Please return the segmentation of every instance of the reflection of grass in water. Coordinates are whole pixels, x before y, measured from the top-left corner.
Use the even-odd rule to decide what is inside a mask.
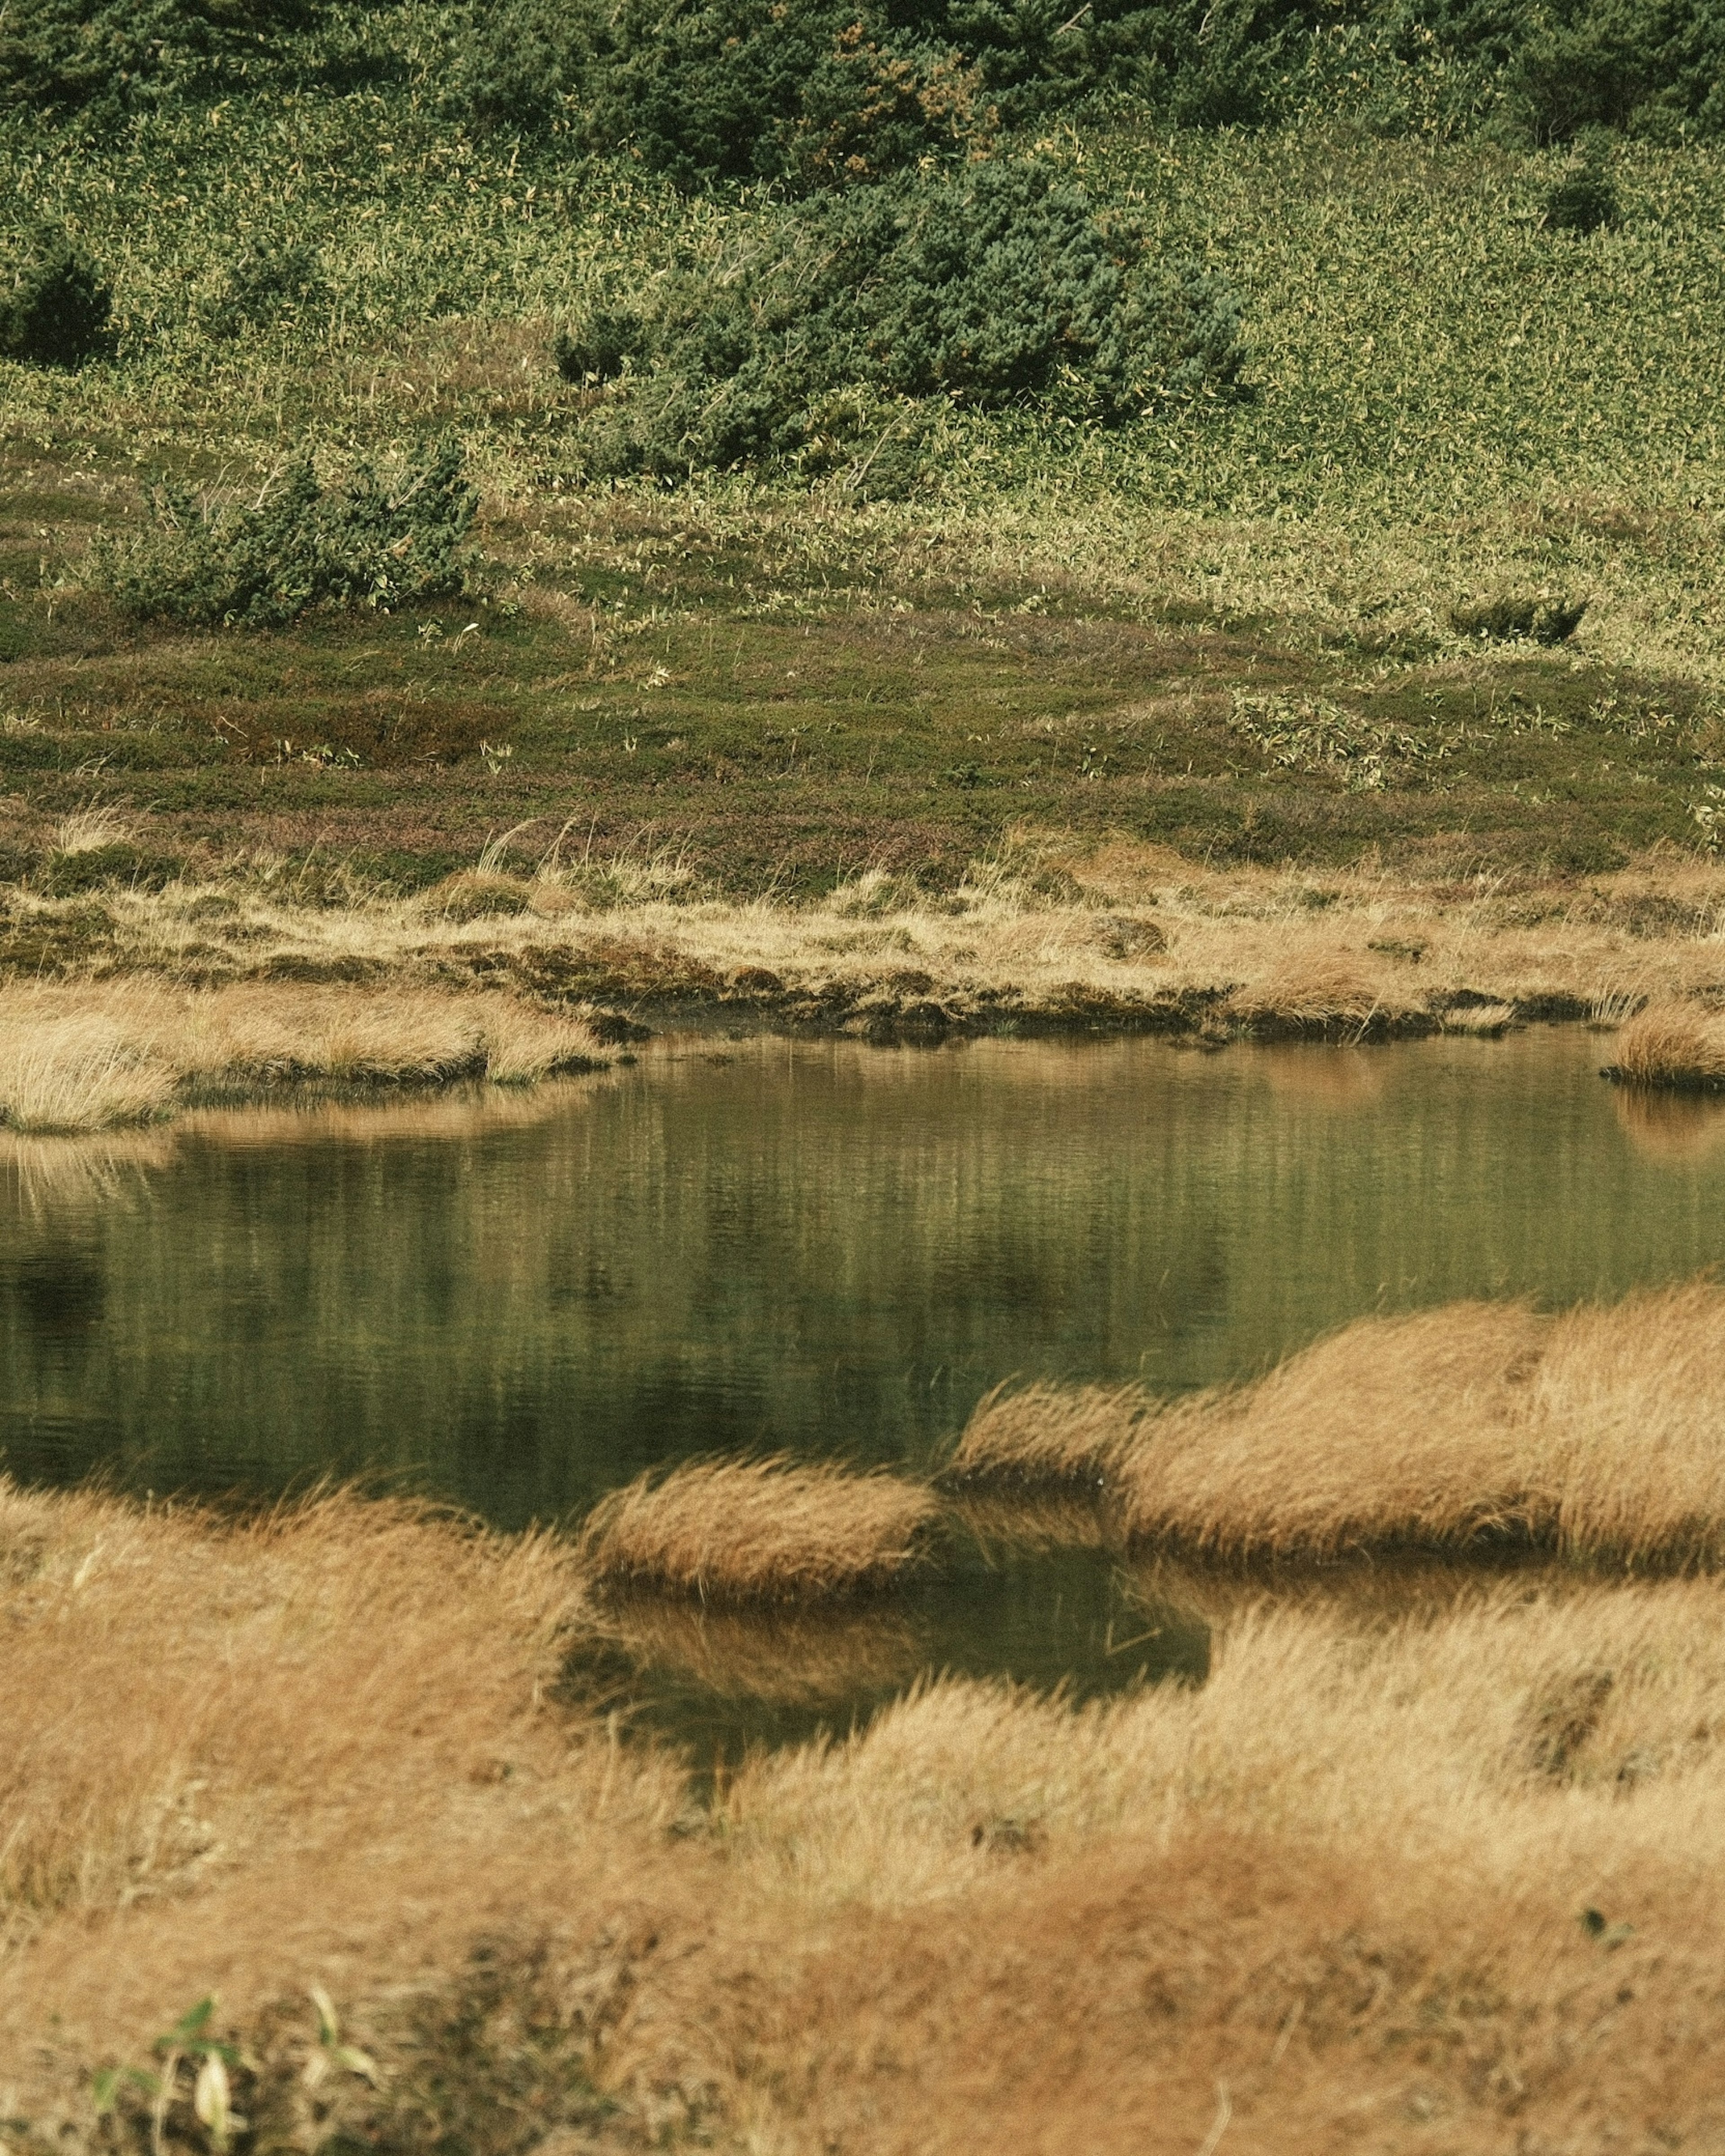
[[[341,1143],[465,1140],[495,1131],[527,1129],[568,1112],[572,1104],[590,1096],[591,1081],[552,1079],[531,1089],[473,1085],[430,1092],[305,1099],[293,1104],[194,1109],[177,1118],[172,1127],[38,1135],[0,1128],[0,1190],[14,1189],[22,1205],[33,1214],[114,1197],[151,1173],[171,1168],[184,1140],[200,1139],[229,1151]]]
[[[1658,1092],[1641,1088],[1620,1087],[1613,1089],[1612,1103],[1618,1123],[1638,1153],[1651,1160],[1681,1162],[1702,1160],[1714,1152],[1725,1140],[1725,1102],[1688,1093]]]
[[[949,1478],[942,1488],[942,1499],[951,1517],[984,1548],[1035,1553],[1059,1550],[1109,1550],[1119,1546],[1117,1525],[1101,1490],[1070,1481],[999,1477],[966,1479],[962,1476]]]
[[[926,1645],[906,1610],[887,1603],[832,1611],[774,1611],[692,1604],[688,1600],[634,1593],[614,1598],[605,1610],[618,1644],[640,1671],[664,1673],[722,1699],[745,1697],[797,1708],[837,1704],[904,1682],[916,1668]]]

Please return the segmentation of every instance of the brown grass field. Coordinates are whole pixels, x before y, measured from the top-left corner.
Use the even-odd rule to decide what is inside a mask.
[[[0,987],[0,1126],[26,1134],[95,1130],[162,1119],[198,1090],[260,1091],[308,1081],[352,1086],[439,1085],[465,1078],[488,1078],[495,1084],[528,1084],[559,1071],[599,1068],[604,1060],[593,1032],[574,1014],[551,1014],[508,995],[387,989],[381,993],[252,982],[203,990],[175,987],[147,975],[88,985],[34,983]]]
[[[476,1067],[475,1011],[517,1012],[518,1050],[498,1066],[528,1076],[558,1052],[533,1014],[598,1024],[602,1038],[695,1014],[867,1035],[1154,1030],[1218,1046],[1240,1038],[1368,1040],[1453,1030],[1494,1035],[1512,1024],[1564,1017],[1611,1029],[1642,1013],[1615,1060],[1640,1085],[1713,1083],[1720,1050],[1711,1045],[1725,887],[1716,867],[1673,854],[1586,881],[1481,873],[1445,882],[1367,865],[1334,872],[1201,865],[1158,846],[1026,841],[980,858],[944,893],[871,870],[816,898],[737,901],[680,888],[675,862],[644,861],[634,883],[611,875],[601,891],[556,865],[466,873],[413,898],[347,890],[312,904],[265,880],[223,878],[64,898],[19,890],[0,920],[0,1045],[18,1090],[45,1084],[63,1115],[93,1120],[149,1112],[161,1091],[133,1069],[161,1060],[165,1014],[184,1008],[214,1018],[194,1079],[222,1070],[222,1027],[236,1031],[230,1070],[270,1076],[341,1066],[403,1077]],[[77,1067],[75,1083],[30,1078],[38,1065]]]
[[[632,2150],[650,2146],[802,2152],[1286,2150],[1597,2151],[1715,2146],[1725,2123],[1715,2067],[1725,1892],[1725,1628],[1715,1578],[1589,1581],[1571,1572],[1454,1574],[1442,1592],[1240,1591],[1214,1600],[1210,1676],[1080,1708],[985,1682],[927,1684],[849,1738],[756,1757],[699,1806],[676,1760],[641,1742],[581,1681],[584,1657],[609,1637],[570,1544],[497,1537],[403,1507],[327,1496],[251,1521],[8,1488],[0,1497],[0,2110],[8,2149],[147,2148],[158,2100],[166,2146],[212,2147],[193,2111],[194,2057],[160,2099],[131,2082],[99,2121],[91,2078],[100,2067],[166,2068],[155,2041],[211,1993],[205,2037],[232,2047],[227,2093],[254,2147]]]

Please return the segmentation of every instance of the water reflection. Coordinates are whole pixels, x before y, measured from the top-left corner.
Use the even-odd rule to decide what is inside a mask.
[[[1580,1031],[1534,1030],[1497,1043],[1455,1039],[1378,1049],[1286,1048],[1199,1056],[1159,1044],[976,1044],[930,1051],[761,1040],[653,1052],[636,1068],[538,1090],[203,1114],[163,1130],[90,1142],[10,1139],[0,1146],[0,1441],[14,1472],[71,1478],[100,1465],[134,1486],[274,1489],[326,1471],[394,1472],[509,1524],[567,1514],[657,1460],[742,1447],[927,1462],[990,1385],[1016,1374],[1184,1387],[1244,1376],[1365,1310],[1522,1291],[1555,1304],[1689,1275],[1725,1257],[1725,1111],[1714,1102],[1640,1101],[1600,1082],[1601,1043]]]

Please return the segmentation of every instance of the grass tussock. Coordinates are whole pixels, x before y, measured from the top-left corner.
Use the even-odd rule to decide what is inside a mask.
[[[1663,1002],[1640,1012],[1623,1027],[1618,1037],[1610,1075],[1626,1086],[1685,1091],[1716,1091],[1725,1087],[1725,1013]]]
[[[584,1551],[598,1579],[619,1587],[662,1587],[706,1599],[788,1601],[863,1592],[886,1585],[915,1563],[939,1507],[927,1488],[891,1475],[770,1459],[759,1460],[696,1462],[661,1478],[646,1476],[600,1503],[584,1532]]]
[[[314,1081],[357,1086],[436,1084],[483,1076],[504,1084],[531,1082],[557,1070],[595,1068],[602,1058],[592,1032],[578,1017],[545,1014],[501,995],[455,997],[393,989],[364,997],[336,989],[259,983],[191,993],[146,979],[81,989],[34,984],[0,990],[0,1124],[22,1133],[95,1130],[158,1117],[195,1089],[262,1088]]]
[[[1399,1547],[1538,1546],[1581,1560],[1654,1565],[1719,1563],[1725,1555],[1725,1291],[1703,1281],[1548,1317],[1520,1305],[1460,1304],[1405,1317],[1367,1318],[1298,1353],[1254,1383],[1162,1403],[1138,1391],[1035,1388],[993,1396],[980,1406],[955,1451],[952,1471],[973,1479],[1101,1484],[1120,1536],[1136,1543],[1227,1557],[1313,1559]]]

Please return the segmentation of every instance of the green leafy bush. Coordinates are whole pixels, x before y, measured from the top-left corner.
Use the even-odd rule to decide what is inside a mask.
[[[297,241],[284,244],[260,243],[244,249],[232,259],[203,310],[204,326],[213,337],[232,338],[315,303],[325,289],[318,250],[307,242]]]
[[[0,266],[0,357],[40,366],[74,369],[110,350],[111,291],[98,270],[64,235],[44,234],[23,241]]]
[[[869,454],[877,487],[905,460],[928,426],[927,399],[979,409],[1039,404],[1113,425],[1169,402],[1240,395],[1245,354],[1236,298],[1217,280],[1184,265],[1157,261],[1132,224],[1099,216],[1083,192],[1039,162],[986,162],[949,179],[901,182],[813,200],[773,220],[754,219],[711,259],[667,274],[625,330],[610,316],[600,373],[628,367],[587,426],[590,459],[597,471],[644,470],[667,476],[792,457],[811,472]],[[598,357],[600,339],[591,326],[560,347],[565,372],[574,372],[573,356]]]
[[[253,505],[209,506],[182,485],[166,485],[151,494],[150,525],[129,542],[103,539],[94,550],[93,582],[132,616],[203,625],[279,626],[315,607],[363,605],[379,608],[459,593],[465,580],[465,542],[477,509],[477,492],[465,481],[460,445],[446,437],[412,462],[392,483],[363,464],[341,488],[325,489],[307,453],[290,461],[275,484]]]
[[[1571,160],[1547,192],[1543,209],[1543,223],[1549,229],[1585,235],[1620,222],[1621,207],[1615,183],[1603,161],[1603,146],[1596,138],[1587,141],[1580,156]]]
[[[1656,134],[1717,134],[1725,124],[1725,0],[1094,0],[1076,11],[1064,0],[510,0],[478,9],[454,58],[457,103],[483,126],[536,128],[559,118],[594,149],[625,150],[687,187],[764,177],[803,187],[851,183],[977,149],[998,131],[1124,92],[1147,100],[1182,125],[1267,125],[1343,85],[1358,108],[1389,125],[1411,106],[1396,90],[1424,72],[1442,76],[1450,110],[1507,117],[1541,141],[1566,141],[1591,124]]]
[[[39,109],[101,109],[116,116],[153,86],[193,83],[256,51],[272,33],[307,23],[315,17],[316,0],[9,0],[0,13],[0,103],[23,103]]]

